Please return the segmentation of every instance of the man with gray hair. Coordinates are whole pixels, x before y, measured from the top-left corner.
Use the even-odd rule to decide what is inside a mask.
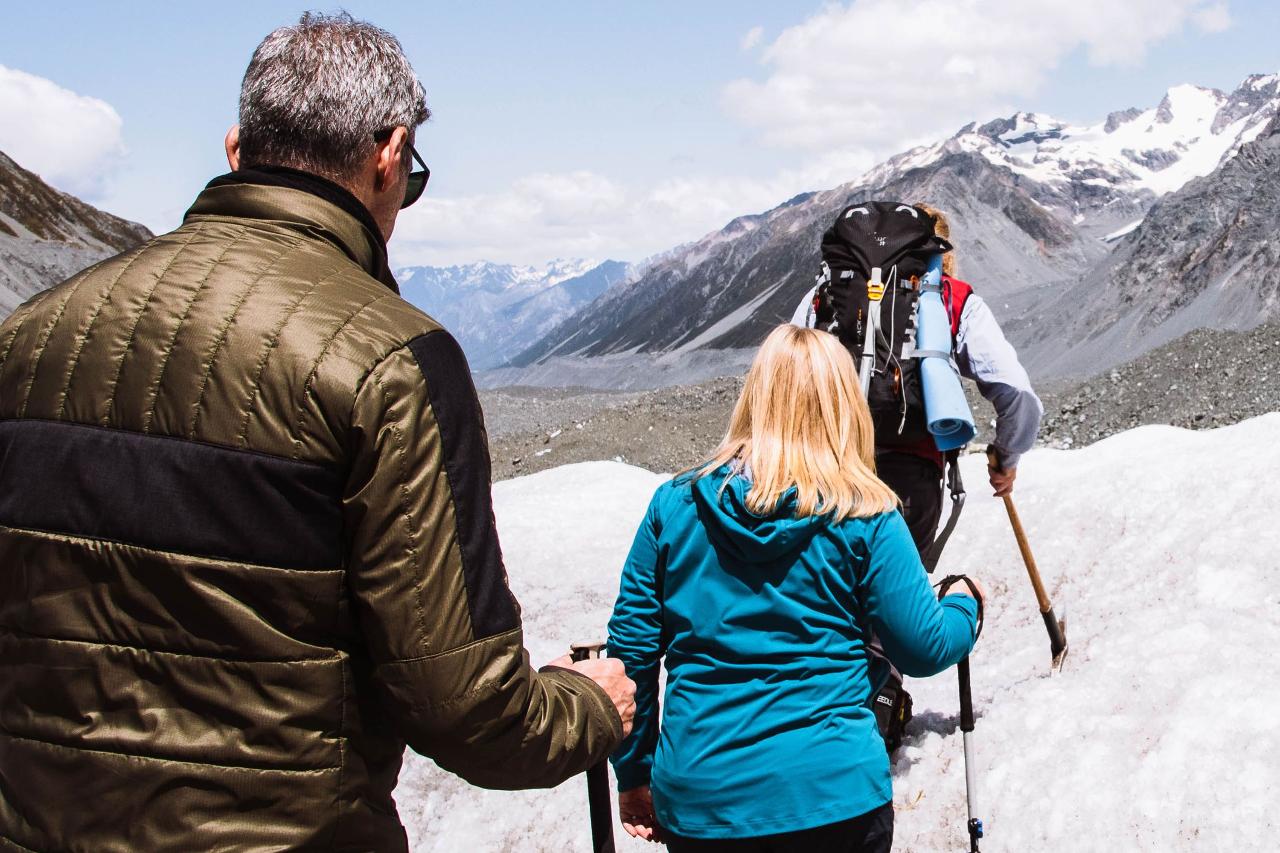
[[[176,230],[85,271],[23,305],[0,328],[0,846],[38,850],[407,849],[392,794],[406,744],[474,784],[498,788],[552,786],[606,758],[630,728],[634,687],[617,661],[557,662],[536,672],[523,648],[519,607],[508,588],[492,512],[489,462],[482,415],[462,352],[446,330],[400,298],[385,253],[399,210],[419,198],[429,174],[412,145],[416,129],[429,115],[420,84],[392,35],[349,17],[307,15],[261,42],[244,77],[239,122],[224,140],[231,172],[209,183]]]

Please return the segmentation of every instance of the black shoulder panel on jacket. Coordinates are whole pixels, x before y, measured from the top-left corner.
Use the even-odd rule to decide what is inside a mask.
[[[482,414],[466,358],[456,340],[444,330],[435,330],[415,339],[408,344],[425,378],[431,407],[441,436],[445,469],[453,501],[464,577],[473,629],[478,639],[509,631],[519,625],[518,611],[509,589],[493,515],[491,488],[491,468]]]
[[[334,569],[342,567],[341,477],[318,464],[176,438],[60,421],[0,420],[0,525],[105,540],[183,554],[287,568]]]

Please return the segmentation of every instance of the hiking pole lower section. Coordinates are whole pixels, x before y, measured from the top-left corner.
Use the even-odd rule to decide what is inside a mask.
[[[1065,633],[1065,620],[1058,619],[1042,583],[1035,560],[1015,506],[1010,495],[1005,495],[1003,499],[1017,543],[1027,569],[1050,640],[1052,657],[1051,668],[1056,671],[1061,669],[1068,649]]]
[[[607,764],[603,762],[587,770],[588,804],[592,838],[592,848],[595,853],[615,853],[613,826],[612,804]],[[571,647],[571,660],[578,661],[600,657],[605,645],[604,643],[573,643]]]
[[[977,798],[976,765],[972,736],[975,726],[972,698],[969,657],[967,656],[956,665],[958,678],[960,713],[960,728],[962,735],[965,764],[965,774],[967,809],[967,830],[970,843],[970,853],[979,853],[979,841],[984,835],[983,821],[978,817]],[[977,611],[974,641],[980,637],[984,622],[984,611],[983,600],[975,583],[965,575],[949,575],[937,584],[939,601],[943,599],[954,582],[964,582],[976,604]]]
[[[959,685],[960,713],[960,726],[962,734],[965,763],[965,774],[968,818],[967,825],[971,853],[979,853],[979,841],[983,836],[983,824],[977,813],[976,759],[972,739],[974,724],[969,661],[967,657],[957,665]]]

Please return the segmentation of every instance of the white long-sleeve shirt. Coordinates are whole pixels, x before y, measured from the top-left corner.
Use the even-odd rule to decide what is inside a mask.
[[[954,361],[961,375],[975,381],[981,394],[992,403],[997,413],[994,445],[1003,470],[1015,468],[1021,456],[1034,445],[1043,413],[1043,404],[1033,390],[1026,370],[1021,364],[1013,347],[1005,337],[989,307],[981,297],[971,292],[965,302],[953,348]],[[793,315],[792,324],[812,328],[817,324],[813,307],[816,287],[808,292]]]

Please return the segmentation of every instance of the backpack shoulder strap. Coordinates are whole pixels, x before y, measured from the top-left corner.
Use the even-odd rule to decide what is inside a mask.
[[[954,341],[958,335],[962,313],[968,298],[973,292],[972,287],[965,282],[948,276],[944,276],[942,297],[950,319],[952,339]]]

